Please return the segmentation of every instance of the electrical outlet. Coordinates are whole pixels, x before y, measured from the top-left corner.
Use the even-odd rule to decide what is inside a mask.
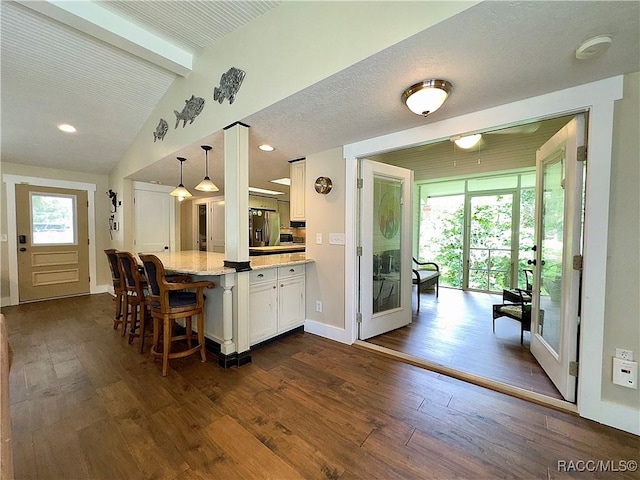
[[[638,363],[630,361],[623,360],[619,358],[613,358],[613,382],[614,384],[623,386],[628,388],[637,389],[638,373]]]
[[[320,301],[316,301],[316,312],[320,312],[321,313],[323,311],[322,302]]]
[[[615,357],[627,361],[633,361],[633,351],[625,349],[616,348],[616,352]]]

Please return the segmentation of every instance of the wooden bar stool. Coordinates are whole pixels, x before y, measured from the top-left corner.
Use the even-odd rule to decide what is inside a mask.
[[[204,288],[213,288],[215,283],[208,281],[174,283],[168,282],[165,276],[165,269],[159,258],[154,255],[138,254],[143,263],[148,285],[147,301],[150,307],[154,323],[153,334],[153,344],[151,348],[151,359],[162,358],[162,375],[166,377],[168,370],[169,359],[179,358],[200,352],[202,362],[206,362],[206,355],[204,333]],[[184,318],[186,330],[185,335],[174,335],[175,320]],[[179,351],[172,351],[173,343],[180,340],[187,340],[187,348]],[[197,318],[197,335],[193,334],[191,321],[194,314]],[[199,342],[196,346],[191,346],[194,338]],[[164,341],[160,345],[160,332]],[[195,292],[184,291],[188,289],[195,289]]]
[[[139,352],[143,353],[146,325],[149,316],[145,296],[145,289],[147,285],[146,279],[140,271],[137,260],[130,252],[121,252],[117,252],[117,257],[121,266],[124,280],[125,296],[126,303],[124,317],[124,325],[129,327],[129,334],[128,343],[132,345],[134,338],[140,338],[140,343]]]
[[[123,308],[126,304],[123,277],[121,270],[120,264],[117,257],[117,250],[113,249],[103,250],[107,256],[112,278],[116,303],[115,308],[115,313],[113,327],[116,330],[123,321],[122,316]]]

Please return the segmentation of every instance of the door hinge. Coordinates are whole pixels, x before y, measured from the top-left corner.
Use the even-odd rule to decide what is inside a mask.
[[[582,162],[586,162],[587,158],[587,147],[588,146],[585,145],[577,147],[577,161]]]
[[[356,249],[356,255],[358,256],[362,256],[363,252],[363,248],[360,246],[359,245]]]
[[[362,323],[362,313],[358,312],[356,314],[356,322],[358,323]]]
[[[569,375],[576,377],[578,377],[579,367],[579,362],[575,361],[571,361],[570,363],[569,361]]]
[[[573,270],[581,271],[583,268],[583,256],[579,254],[573,256]]]
[[[357,188],[363,188],[363,180],[364,179],[361,178],[357,179]]]

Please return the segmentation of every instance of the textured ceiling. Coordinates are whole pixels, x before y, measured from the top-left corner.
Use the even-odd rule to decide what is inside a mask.
[[[481,3],[243,120],[251,126],[250,137],[253,147],[266,140],[278,149],[267,155],[251,147],[251,185],[268,186],[268,179],[288,175],[288,160],[369,138],[613,76],[640,70],[640,2],[582,1],[482,2]],[[162,97],[173,77],[153,66],[43,18],[22,7],[2,2],[2,160],[107,174],[119,160],[157,101]],[[184,47],[197,48],[212,40],[200,20],[205,8],[211,16],[221,2],[110,2],[108,7],[155,31],[170,31],[168,38]],[[424,78],[447,78],[453,85],[452,93],[443,107],[427,119],[410,113],[399,99],[404,88]],[[133,174],[132,179],[174,184],[180,171],[175,155],[197,159],[205,157],[198,143]],[[613,35],[613,46],[600,57],[589,61],[576,61],[574,52],[581,42],[599,34]],[[222,133],[214,132],[202,141],[215,146],[210,157],[210,174],[222,188]],[[185,163],[185,185],[196,185],[203,176],[202,161]],[[51,127],[62,120],[77,123],[83,135],[70,139]],[[258,15],[276,2],[261,2],[251,15]],[[232,30],[231,19],[245,18],[237,10],[227,23]],[[185,38],[190,24],[195,38]],[[227,7],[241,4],[228,1]],[[173,13],[174,4],[182,7]]]

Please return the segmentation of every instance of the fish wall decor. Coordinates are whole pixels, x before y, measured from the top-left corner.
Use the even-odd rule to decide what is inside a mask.
[[[153,133],[154,139],[154,143],[158,140],[163,141],[164,138],[168,130],[168,123],[162,118],[161,118],[154,132]]]
[[[245,76],[245,72],[232,66],[226,73],[222,74],[220,81],[220,86],[214,88],[214,96],[213,94],[214,101],[218,101],[221,105],[226,97],[229,99],[229,103],[233,104],[237,93],[242,83]]]
[[[205,101],[203,98],[192,95],[190,99],[185,100],[185,105],[180,113],[175,109],[174,113],[176,116],[176,123],[174,128],[177,128],[180,122],[183,121],[183,128],[185,127],[188,120],[191,125],[195,119],[201,112],[204,106]]]

